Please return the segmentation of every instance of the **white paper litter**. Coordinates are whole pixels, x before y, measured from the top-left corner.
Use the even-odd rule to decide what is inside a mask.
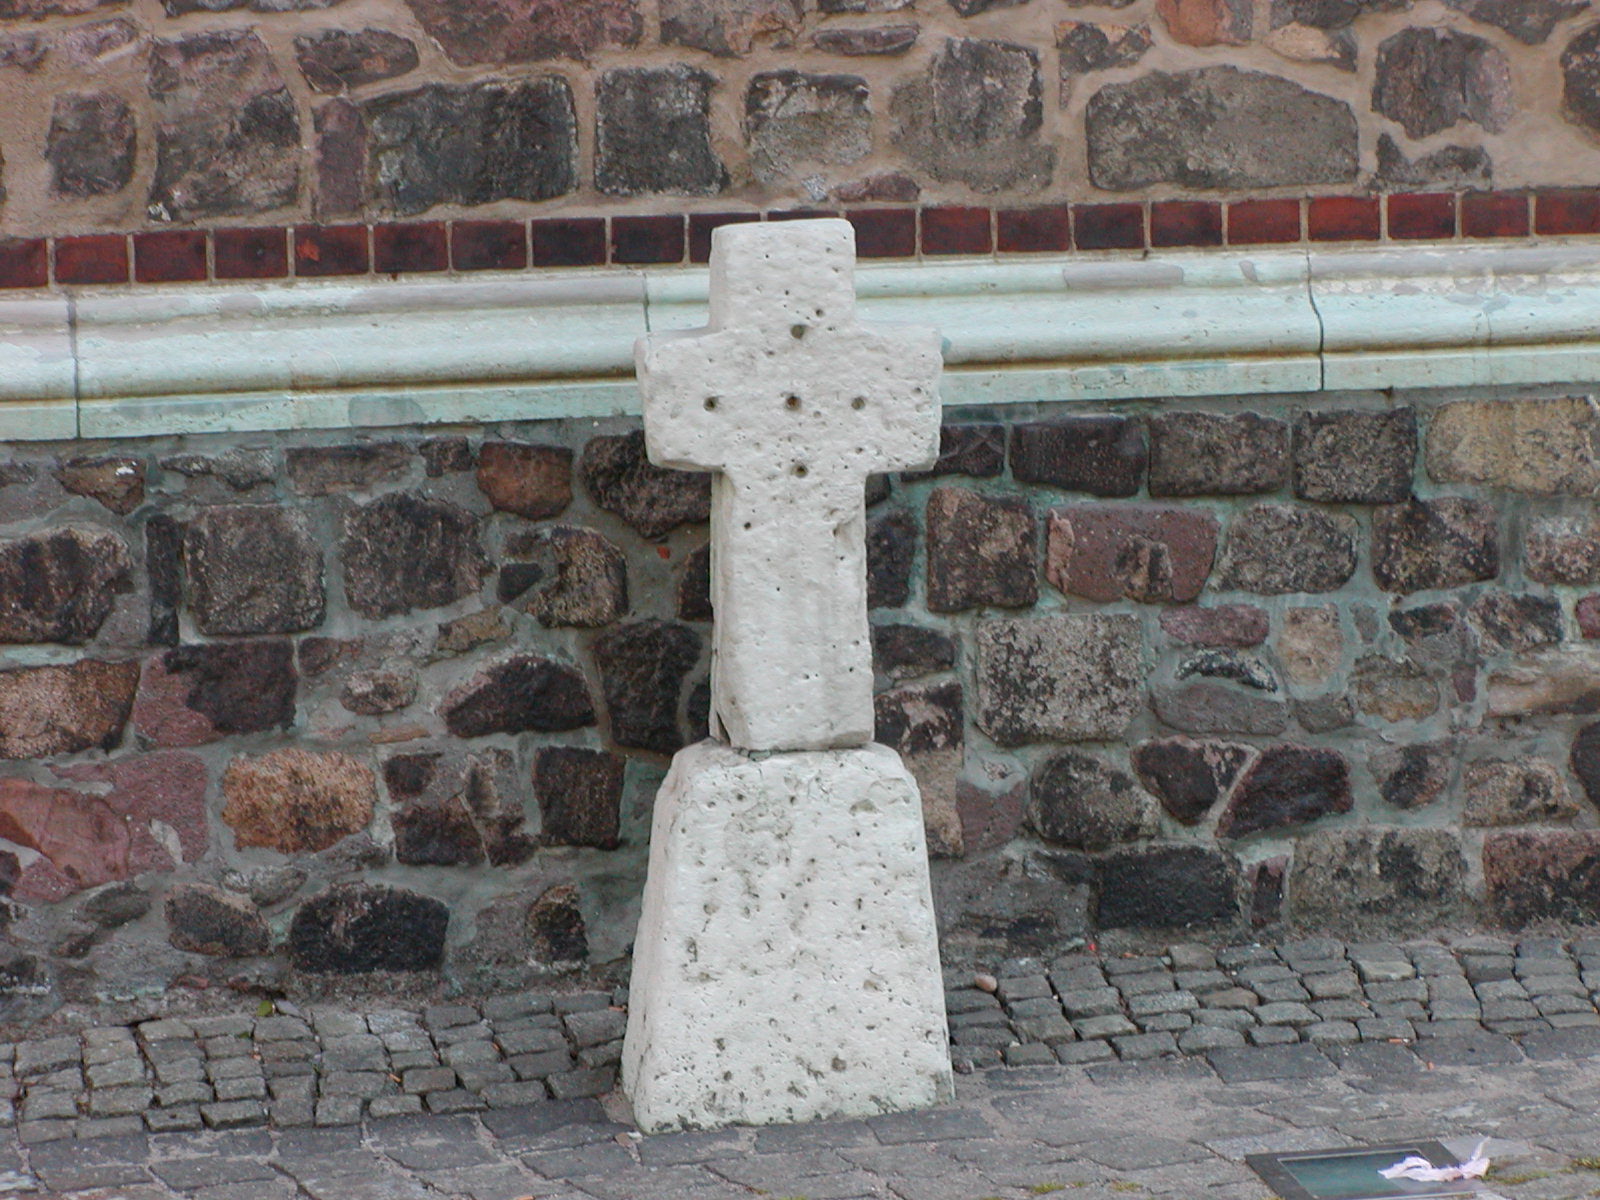
[[[1379,1172],[1384,1178],[1391,1179],[1401,1178],[1426,1182],[1442,1182],[1484,1177],[1490,1167],[1490,1160],[1483,1154],[1488,1138],[1478,1143],[1471,1156],[1457,1165],[1439,1167],[1419,1156],[1408,1156],[1396,1164]]]

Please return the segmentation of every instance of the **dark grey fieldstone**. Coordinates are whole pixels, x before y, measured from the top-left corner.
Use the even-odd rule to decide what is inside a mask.
[[[581,5],[562,0],[406,0],[424,28],[456,65],[513,64],[562,57],[584,61],[599,50],[636,45],[643,29],[638,0],[587,0]]]
[[[1447,6],[1463,13],[1474,20],[1495,26],[1528,45],[1536,45],[1546,41],[1557,24],[1589,8],[1591,0],[1444,0]]]
[[[1239,865],[1230,855],[1215,849],[1191,845],[1159,844],[1116,852],[1100,861],[1096,924],[1102,928],[1172,928],[1233,922],[1239,918]]]
[[[1459,586],[1491,579],[1499,574],[1498,513],[1490,502],[1457,497],[1444,497],[1434,500],[1416,500],[1377,509],[1373,515],[1372,556],[1374,576],[1383,590],[1402,593]]]
[[[588,686],[581,672],[569,663],[536,655],[520,655],[491,666],[445,697],[439,708],[447,729],[456,737],[479,737],[494,733],[551,732],[578,728],[594,723],[595,714]]]
[[[206,643],[175,648],[161,656],[161,666],[168,676],[182,680],[181,705],[204,718],[215,735],[257,733],[292,727],[295,718],[297,678],[291,644],[287,639],[230,643]]]
[[[786,70],[756,73],[746,92],[744,128],[753,173],[762,182],[776,182],[851,163],[867,155],[872,147],[872,117],[867,80],[855,75],[806,73]]]
[[[661,40],[663,44],[687,46],[722,57],[740,57],[751,51],[758,38],[775,40],[781,45],[787,45],[801,29],[803,18],[802,0],[661,0]]]
[[[1411,0],[1273,0],[1271,8],[1271,25],[1275,29],[1291,24],[1299,24],[1326,30],[1339,30],[1347,27],[1365,13],[1403,10],[1410,7]]]
[[[716,81],[708,72],[681,64],[658,67],[616,68],[603,73],[596,85],[596,139],[595,184],[603,194],[626,196],[645,194],[714,195],[728,186],[729,177],[710,137],[710,95]]]
[[[177,948],[211,956],[242,957],[264,954],[270,949],[271,936],[263,916],[248,899],[205,884],[179,883],[172,888],[165,901],[165,913],[171,944]]]
[[[132,110],[124,100],[109,92],[61,94],[54,99],[45,155],[52,168],[52,192],[58,196],[85,197],[114,193],[127,185],[132,179],[136,139],[136,126]]]
[[[1179,412],[1154,415],[1150,421],[1150,492],[1152,496],[1187,496],[1244,494],[1277,491],[1287,481],[1289,472],[1289,426],[1284,422],[1254,413],[1224,414],[1200,412]]]
[[[910,597],[910,575],[915,555],[918,529],[916,520],[910,513],[897,509],[871,519],[866,527],[866,559],[868,608],[897,608],[907,604]]]
[[[325,446],[294,446],[285,451],[285,465],[292,489],[299,495],[312,496],[332,495],[348,491],[366,491],[404,475],[411,459],[411,450],[400,442],[384,441]]]
[[[1027,815],[1028,824],[1045,840],[1073,848],[1096,850],[1154,835],[1157,824],[1154,806],[1132,776],[1091,755],[1069,750],[1058,753],[1040,763],[1033,773]]]
[[[296,60],[308,84],[317,92],[338,95],[350,88],[399,76],[415,68],[419,61],[415,44],[409,39],[385,30],[368,28],[360,30],[328,29],[313,35],[295,37],[294,42]]]
[[[871,633],[875,671],[894,680],[914,678],[950,669],[956,662],[956,640],[942,631],[914,625],[892,624],[873,625]]]
[[[927,562],[927,607],[933,612],[953,612],[981,605],[1016,608],[1031,606],[1038,597],[1038,522],[1025,496],[987,495],[959,487],[937,487],[930,493],[926,510]]]
[[[616,514],[648,540],[659,540],[681,524],[703,522],[709,518],[711,485],[710,474],[671,470],[649,463],[642,430],[625,435],[593,437],[585,446],[579,460],[579,475],[597,506]]]
[[[608,711],[611,737],[616,744],[670,754],[683,746],[686,739],[678,721],[679,703],[688,674],[699,662],[702,640],[698,632],[683,624],[653,619],[616,626],[597,639],[592,648]]]
[[[436,969],[442,963],[449,908],[441,902],[401,888],[356,883],[336,884],[299,907],[289,927],[287,947],[294,967],[307,972],[348,974],[378,971],[416,971]]]
[[[1224,838],[1241,838],[1265,830],[1297,825],[1329,814],[1349,812],[1353,805],[1346,761],[1336,750],[1280,744],[1264,750],[1237,785],[1234,795],[1218,824],[1217,835]]]
[[[1574,738],[1570,751],[1569,764],[1581,787],[1591,803],[1600,808],[1600,722],[1585,725]]]
[[[1070,418],[1055,421],[1017,424],[1011,430],[1010,459],[1013,476],[1018,482],[1037,483],[1104,497],[1129,497],[1137,494],[1143,484],[1148,454],[1142,423],[1127,417],[1108,415]]]
[[[93,638],[115,606],[117,596],[130,590],[132,561],[126,543],[113,533],[69,526],[0,542],[0,642],[23,643],[53,642],[80,646]]]
[[[1458,836],[1448,829],[1366,827],[1322,830],[1299,839],[1289,882],[1291,908],[1298,918],[1326,912],[1345,912],[1389,920],[1410,930],[1418,927],[1414,922],[1443,919],[1464,904],[1467,867]]]
[[[544,844],[588,846],[604,849],[614,849],[619,843],[620,813],[626,761],[619,755],[577,747],[542,747],[535,755],[532,776],[533,791],[541,813],[541,840]]]
[[[345,518],[342,554],[347,602],[358,614],[374,619],[453,603],[475,593],[491,567],[479,541],[477,517],[456,505],[410,493],[393,493],[353,509]]]
[[[151,44],[147,88],[155,103],[156,165],[148,201],[160,220],[185,221],[206,217],[264,212],[294,203],[299,189],[301,129],[296,106],[263,40],[250,30],[195,33]]]
[[[273,506],[229,505],[204,508],[189,522],[184,535],[184,561],[187,571],[189,604],[202,631],[210,635],[240,635],[299,632],[320,624],[324,615],[323,553],[302,511]]]
[[[1481,147],[1452,145],[1409,159],[1388,133],[1379,135],[1377,147],[1377,184],[1388,190],[1405,190],[1437,187],[1467,190],[1487,188],[1492,182],[1493,166],[1489,153]]]
[[[567,81],[554,75],[524,80],[512,86],[495,83],[450,85],[435,84],[366,101],[361,107],[368,133],[368,154],[375,198],[387,209],[401,215],[414,215],[440,204],[480,205],[502,200],[547,201],[577,188],[577,129],[573,97]]]
[[[1060,54],[1060,71],[1063,87],[1069,86],[1073,77],[1090,72],[1131,65],[1142,57],[1153,45],[1149,26],[1144,24],[1133,26],[1115,26],[1086,21],[1069,21],[1058,24],[1056,32],[1056,44]]]
[[[1306,412],[1294,423],[1295,494],[1304,500],[1339,503],[1395,503],[1409,498],[1418,444],[1415,410],[1405,407],[1382,411],[1334,410]]]
[[[1532,830],[1493,832],[1485,837],[1483,852],[1484,881],[1490,908],[1500,920],[1514,927],[1541,920],[1591,923],[1600,917],[1600,833],[1590,830]]]
[[[1354,519],[1346,514],[1290,505],[1260,504],[1236,515],[1229,524],[1225,549],[1216,586],[1270,595],[1335,591],[1350,579],[1356,568],[1358,527]]]
[[[934,180],[965,185],[979,192],[1036,192],[1048,185],[1056,160],[1056,149],[1041,137],[1043,88],[1037,51],[1004,41],[969,38],[947,38],[934,55],[925,73],[897,87],[891,99],[892,142]]]
[[[1563,94],[1564,114],[1568,120],[1592,130],[1600,130],[1600,23],[1584,29],[1574,36],[1563,50],[1560,61],[1564,79]]]
[[[1453,742],[1441,741],[1389,747],[1374,751],[1368,762],[1382,800],[1396,808],[1409,811],[1431,804],[1441,796],[1450,779],[1459,750]]]
[[[1394,34],[1379,45],[1372,102],[1373,110],[1401,124],[1410,138],[1422,138],[1464,121],[1474,123],[1493,133],[1502,130],[1513,114],[1510,67],[1503,53],[1482,38],[1448,29],[1411,27]]]
[[[1224,65],[1181,72],[1153,71],[1134,81],[1106,85],[1090,100],[1085,118],[1090,176],[1095,186],[1112,191],[1138,190],[1165,182],[1191,188],[1245,188],[1346,183],[1355,180],[1359,169],[1356,119],[1348,104],[1273,75]]]

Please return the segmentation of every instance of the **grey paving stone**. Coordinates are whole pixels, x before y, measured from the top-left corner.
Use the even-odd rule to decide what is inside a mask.
[[[1410,1022],[1402,1019],[1373,1017],[1357,1021],[1357,1027],[1362,1039],[1368,1041],[1399,1041],[1410,1042],[1415,1040],[1416,1032]]]
[[[1215,968],[1217,964],[1216,954],[1212,947],[1201,943],[1182,943],[1169,946],[1166,958],[1174,971],[1203,971]]]
[[[1112,981],[1124,997],[1132,997],[1155,993],[1173,991],[1176,986],[1175,980],[1171,974],[1163,970],[1115,977]]]
[[[352,1095],[323,1095],[317,1101],[315,1107],[315,1122],[317,1126],[353,1125],[361,1120],[363,1101],[361,1097]]]
[[[1136,1030],[1132,1023],[1120,1014],[1113,1014],[1073,1020],[1073,1027],[1079,1038],[1084,1040],[1134,1034]]]
[[[137,1028],[139,1038],[147,1043],[181,1039],[192,1039],[194,1035],[192,1027],[187,1021],[176,1019],[160,1019],[142,1022]]]
[[[120,1116],[141,1113],[150,1106],[154,1095],[153,1090],[145,1086],[98,1089],[89,1092],[89,1113],[98,1117]]]
[[[191,1157],[165,1158],[150,1162],[150,1170],[170,1187],[180,1191],[278,1178],[278,1172],[262,1158],[206,1154],[202,1151]]]
[[[1304,1002],[1310,999],[1310,994],[1297,979],[1255,984],[1251,985],[1261,1001],[1268,1003],[1295,1002]]]
[[[1482,1030],[1475,1033],[1432,1039],[1418,1045],[1417,1052],[1425,1060],[1439,1066],[1486,1066],[1521,1062],[1523,1055],[1516,1043],[1509,1038]]]
[[[1300,1041],[1298,1028],[1294,1026],[1257,1026],[1251,1027],[1245,1031],[1246,1037],[1253,1046],[1297,1045]]]
[[[1383,1042],[1367,1042],[1354,1045],[1338,1045],[1325,1047],[1324,1051],[1332,1062],[1343,1072],[1350,1072],[1388,1079],[1421,1071],[1423,1067],[1422,1061],[1405,1045]]]
[[[1153,1032],[1114,1037],[1111,1039],[1119,1057],[1125,1061],[1135,1061],[1178,1052],[1176,1040],[1171,1032]]]
[[[1058,1061],[1067,1065],[1075,1065],[1107,1061],[1115,1058],[1115,1053],[1109,1042],[1098,1040],[1056,1044],[1053,1048]]]
[[[1364,983],[1392,983],[1414,978],[1417,973],[1414,964],[1407,960],[1398,958],[1389,960],[1357,959],[1354,964]]]
[[[223,1130],[265,1124],[267,1117],[266,1105],[257,1100],[241,1100],[237,1101],[204,1103],[200,1105],[202,1117],[208,1128]]]
[[[424,1097],[424,1102],[429,1112],[443,1114],[475,1112],[486,1107],[486,1102],[476,1094],[461,1087],[452,1090],[431,1092]]]
[[[1256,993],[1246,988],[1232,987],[1200,995],[1201,1006],[1206,1009],[1252,1009],[1259,1004],[1260,998]]]
[[[1053,1065],[1058,1062],[1050,1046],[1040,1043],[1014,1045],[1006,1048],[1003,1053],[1004,1060],[1008,1066],[1015,1067]]]
[[[1189,991],[1177,990],[1131,995],[1127,1001],[1127,1010],[1133,1017],[1148,1016],[1160,1013],[1189,1012],[1199,1008],[1199,1001],[1195,994]]]
[[[1358,1021],[1372,1016],[1370,1007],[1358,1002],[1349,1000],[1321,1000],[1312,1002],[1311,1009],[1321,1020]]]
[[[1049,980],[1044,972],[1000,978],[997,994],[1003,1004],[1010,1005],[1017,1001],[1039,998],[1046,998],[1052,996],[1052,988]]]
[[[1178,1048],[1185,1054],[1201,1054],[1212,1050],[1243,1047],[1245,1043],[1245,1037],[1242,1031],[1211,1025],[1196,1025],[1178,1035]]]
[[[1194,1021],[1189,1014],[1180,1012],[1170,1012],[1138,1017],[1135,1022],[1143,1033],[1162,1032],[1175,1033],[1190,1028]]]
[[[1006,1010],[1013,1019],[1036,1017],[1048,1015],[1060,1015],[1063,1011],[1057,998],[1052,995],[1020,1000],[1009,1004]]]
[[[974,988],[967,988],[946,992],[945,998],[946,1012],[952,1015],[997,1008],[1000,1003],[997,997],[990,993]]]
[[[1600,1054],[1600,1030],[1580,1028],[1530,1034],[1521,1039],[1521,1048],[1528,1058],[1539,1061],[1569,1058],[1584,1058]]]
[[[1313,1046],[1297,1045],[1216,1050],[1207,1055],[1207,1060],[1227,1084],[1275,1080],[1299,1080],[1319,1078],[1334,1074],[1334,1068],[1329,1059]]]
[[[1349,998],[1361,994],[1361,985],[1355,974],[1347,970],[1333,973],[1306,975],[1302,981],[1306,989],[1313,998],[1318,1000]]]
[[[27,1122],[76,1117],[78,1110],[76,1095],[71,1092],[34,1089],[25,1097],[22,1107],[22,1119]]]
[[[991,1136],[994,1130],[979,1113],[948,1108],[887,1115],[867,1119],[867,1126],[882,1144],[887,1145]]]
[[[1242,1032],[1258,1024],[1254,1013],[1246,1009],[1203,1009],[1194,1014],[1195,1024],[1232,1030]]]
[[[1304,1027],[1301,1032],[1303,1039],[1307,1042],[1316,1045],[1348,1044],[1358,1041],[1360,1036],[1357,1027],[1353,1022],[1341,1020],[1326,1020]]]
[[[1297,1003],[1268,1003],[1260,1006],[1256,1011],[1256,1016],[1262,1025],[1310,1025],[1316,1023],[1319,1017],[1306,1005]]]
[[[1066,1015],[1076,1020],[1094,1018],[1120,1014],[1122,1007],[1121,997],[1115,988],[1100,987],[1063,992],[1061,996],[1061,1004]]]
[[[570,1013],[565,1018],[565,1025],[575,1044],[580,1048],[599,1044],[621,1038],[626,1030],[627,1014],[617,1009],[607,1008]]]
[[[237,1036],[251,1034],[254,1019],[241,1015],[224,1014],[191,1018],[189,1022],[196,1036],[202,1039],[221,1036]]]
[[[198,1106],[193,1104],[147,1110],[142,1118],[147,1128],[153,1133],[187,1132],[202,1129],[203,1122]]]
[[[254,1026],[254,1039],[259,1042],[307,1039],[312,1037],[312,1030],[306,1022],[298,1018],[285,1016],[271,1016],[257,1019]]]
[[[488,1086],[513,1082],[517,1078],[508,1063],[494,1063],[461,1067],[457,1071],[461,1086],[470,1091],[478,1092]],[[580,1064],[597,1066],[602,1064],[597,1062]],[[594,1051],[586,1050],[583,1054],[589,1054]]]
[[[1225,969],[1234,969],[1254,963],[1278,961],[1276,952],[1272,947],[1253,943],[1218,948],[1215,952],[1218,964]]]
[[[1558,1029],[1588,1028],[1600,1026],[1600,1015],[1591,1010],[1562,1013],[1554,1013],[1542,1018],[1541,1024],[1545,1024]]]
[[[76,1066],[81,1062],[81,1046],[78,1036],[64,1036],[25,1041],[18,1046],[14,1064],[15,1073],[20,1077],[41,1075]]]
[[[1160,955],[1134,955],[1132,956],[1110,956],[1103,959],[1101,963],[1102,968],[1108,977],[1119,978],[1166,970],[1167,964]]]
[[[611,997],[609,992],[599,991],[587,991],[552,996],[552,1010],[558,1014],[563,1015],[575,1012],[588,1011],[610,1007]]]
[[[1214,969],[1176,972],[1174,977],[1177,988],[1202,994],[1224,990],[1234,986],[1232,978],[1224,972]]]
[[[70,1119],[24,1120],[17,1126],[17,1137],[24,1146],[67,1138],[75,1137],[75,1121]]]

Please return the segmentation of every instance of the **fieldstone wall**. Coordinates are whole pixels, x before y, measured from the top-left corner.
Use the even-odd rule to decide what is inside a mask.
[[[707,212],[863,205],[1084,202],[1177,197],[1336,196],[1593,185],[1591,163],[1600,129],[1600,15],[1584,0],[981,0],[27,0],[0,2],[0,179],[4,233],[16,237],[103,235],[230,225],[248,229],[312,226],[307,273],[348,269],[348,223],[461,217],[464,263],[498,256],[505,231],[470,224],[539,216]],[[145,245],[151,281],[189,270],[208,244],[182,239]],[[439,256],[441,231],[423,224],[392,249],[399,270]],[[1173,244],[1205,244],[1212,208],[1171,211]],[[74,246],[64,278],[101,283],[107,246]],[[1272,210],[1241,217],[1258,236],[1280,241]],[[1515,199],[1499,199],[1483,219],[1501,234]],[[1421,229],[1437,225],[1436,201],[1401,216]],[[1088,215],[1092,225],[1126,221],[1116,211]],[[647,244],[660,233],[643,226],[627,234]],[[586,249],[553,249],[553,264]]]
[[[38,1015],[67,996],[115,994],[185,980],[277,989],[404,971],[471,989],[620,960],[633,937],[653,794],[673,751],[705,733],[708,478],[651,467],[636,424],[575,421],[488,428],[12,446],[0,469],[0,889],[0,1019]],[[935,471],[876,480],[869,494],[869,566],[880,739],[901,751],[922,785],[946,953],[955,958],[1051,948],[1116,931],[1403,925],[1478,918],[1509,925],[1600,916],[1600,520],[1600,411],[1589,397],[1532,393],[1324,397],[951,412]]]

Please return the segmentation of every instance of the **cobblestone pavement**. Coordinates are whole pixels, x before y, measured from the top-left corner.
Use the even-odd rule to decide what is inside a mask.
[[[406,1200],[411,1197],[712,1200],[747,1196],[977,1200],[1067,1192],[1086,1198],[1167,1194],[1233,1200],[1270,1195],[1241,1162],[1249,1152],[1440,1136],[1461,1152],[1490,1135],[1497,1194],[1528,1200],[1600,1195],[1600,940],[1473,938],[1445,945],[1304,941],[1276,946],[1174,946],[1160,956],[1010,961],[987,977],[952,970],[947,990],[959,1077],[957,1104],[930,1112],[798,1127],[639,1137],[622,1121],[614,1086],[625,994],[502,995],[484,1003],[363,1012],[280,1003],[272,1014],[168,1018],[22,1042],[0,1051],[14,1121],[0,1136],[0,1192],[94,1200]]]

